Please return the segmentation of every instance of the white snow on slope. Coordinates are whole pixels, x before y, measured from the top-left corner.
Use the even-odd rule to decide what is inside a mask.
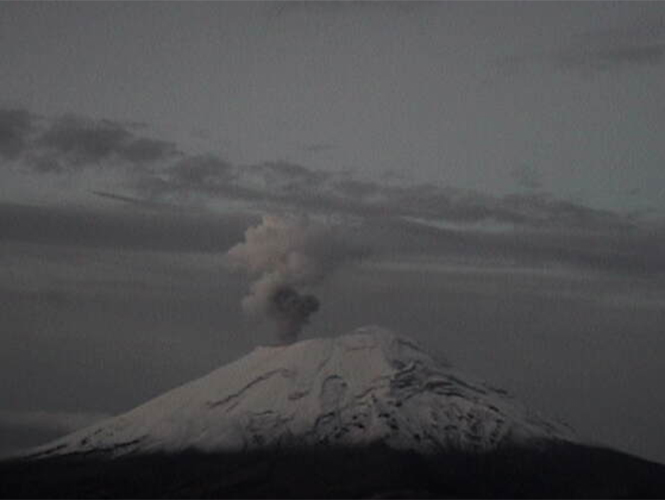
[[[305,340],[287,346],[259,347],[246,356],[203,377],[166,393],[122,415],[109,419],[30,451],[28,457],[43,457],[76,453],[106,453],[112,456],[146,452],[171,452],[193,449],[205,451],[233,451],[265,447],[314,444],[351,446],[380,441],[391,447],[428,453],[445,449],[488,450],[502,443],[542,438],[575,441],[572,431],[564,425],[548,421],[529,411],[502,391],[463,375],[442,359],[433,357],[415,341],[371,325],[341,337]]]

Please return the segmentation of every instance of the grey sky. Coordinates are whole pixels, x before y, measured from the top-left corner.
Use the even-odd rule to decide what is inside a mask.
[[[341,270],[319,291],[324,303],[305,335],[335,335],[365,323],[379,323],[430,342],[460,366],[507,388],[531,405],[570,422],[581,434],[665,462],[660,416],[665,400],[656,386],[663,376],[665,301],[664,160],[665,5],[654,2],[363,2],[180,3],[4,2],[0,4],[0,368],[0,452],[63,432],[62,422],[84,422],[89,416],[117,413],[247,352],[269,338],[266,325],[242,317],[239,304],[248,281],[224,268],[223,255],[263,213],[304,212],[335,222],[344,237],[372,251],[370,256]]]

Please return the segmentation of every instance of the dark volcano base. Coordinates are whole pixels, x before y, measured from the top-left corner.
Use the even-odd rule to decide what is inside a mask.
[[[7,498],[353,498],[365,497],[388,498],[659,498],[665,497],[665,466],[607,449],[567,444],[557,444],[542,448],[507,448],[481,455],[456,452],[427,457],[391,450],[382,446],[351,449],[294,450],[287,452],[254,452],[231,454],[182,453],[177,455],[146,455],[111,459],[81,455],[30,462],[5,462],[0,464],[0,497]]]

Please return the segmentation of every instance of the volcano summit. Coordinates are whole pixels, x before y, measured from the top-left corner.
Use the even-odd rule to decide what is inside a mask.
[[[259,347],[246,356],[195,381],[168,392],[124,414],[99,423],[28,452],[3,466],[5,496],[187,496],[248,497],[469,496],[473,497],[528,496],[660,496],[665,493],[665,467],[614,451],[582,444],[569,427],[528,410],[503,391],[462,374],[443,359],[431,355],[415,341],[377,327],[364,327],[342,337],[304,340],[287,346]]]

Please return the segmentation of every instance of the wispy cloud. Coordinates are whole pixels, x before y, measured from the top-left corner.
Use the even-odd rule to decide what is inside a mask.
[[[322,142],[308,145],[303,148],[305,152],[306,151],[312,153],[319,153],[329,151],[335,149],[335,144]]]
[[[25,149],[27,140],[31,127],[32,117],[28,111],[20,109],[0,109],[0,156],[9,159],[14,159],[20,155]]]
[[[651,22],[613,29],[585,32],[571,39],[569,43],[557,49],[529,54],[518,55],[502,58],[498,65],[509,71],[541,64],[546,64],[567,71],[608,71],[657,66],[665,62],[665,21]]]
[[[511,170],[511,175],[515,180],[519,186],[528,189],[538,189],[542,187],[542,177],[539,171],[534,166],[523,164],[515,167]]]
[[[664,229],[635,230],[611,232],[570,231],[564,228],[556,231],[548,231],[535,228],[507,231],[490,232],[479,230],[461,230],[443,229],[408,221],[394,220],[381,220],[379,224],[366,223],[359,229],[366,240],[373,243],[375,258],[381,260],[407,261],[423,259],[451,266],[469,265],[481,268],[488,266],[514,270],[521,268],[530,269],[565,269],[595,273],[652,277],[665,275],[665,233]]]
[[[477,192],[430,184],[398,184],[355,179],[352,175],[317,171],[301,165],[284,162],[274,162],[248,166],[232,165],[221,160],[208,160],[202,164],[186,159],[176,166],[159,172],[148,172],[136,185],[137,190],[147,196],[159,199],[197,195],[212,198],[223,198],[326,213],[334,213],[364,218],[385,217],[408,217],[461,224],[500,223],[531,227],[562,227],[597,230],[633,225],[630,217],[609,211],[594,209],[574,202],[558,199],[546,193],[516,194],[498,197]]]
[[[96,247],[153,250],[179,252],[224,252],[241,238],[245,227],[254,220],[251,216],[239,214],[226,214],[221,216],[209,213],[170,210],[144,211],[113,211],[94,209],[59,207],[41,207],[0,202],[0,241],[19,241],[43,244],[80,247]],[[126,197],[121,197],[124,203]]]
[[[7,161],[20,163],[40,173],[62,173],[103,166],[144,168],[148,165],[163,161],[171,160],[181,155],[174,143],[136,134],[137,126],[106,120],[96,120],[76,115],[67,115],[53,119],[39,117],[24,109],[0,109],[0,155]]]
[[[622,45],[610,47],[597,48],[578,45],[562,51],[552,56],[552,60],[555,64],[564,69],[609,70],[627,67],[654,66],[665,62],[665,43],[659,42],[636,45]]]
[[[138,135],[135,127],[106,120],[95,120],[70,115],[54,119],[37,118],[26,111],[9,110],[0,116],[0,129],[4,130],[0,144],[11,163],[24,166],[31,174],[72,175],[85,170],[101,168],[113,172],[120,181],[110,188],[104,185],[92,189],[103,196],[146,208],[166,207],[169,203],[217,201],[226,200],[263,208],[276,207],[366,218],[405,217],[459,224],[499,223],[523,227],[571,228],[597,230],[632,226],[632,220],[624,215],[591,208],[579,203],[558,199],[546,193],[513,194],[499,197],[453,187],[389,180],[377,181],[357,178],[351,173],[322,171],[297,163],[279,160],[240,166],[214,154],[187,154],[180,152],[174,143]],[[518,171],[518,180],[532,188],[539,186],[534,172]],[[118,190],[118,185],[125,187],[124,192]]]
[[[42,123],[26,128],[26,113],[6,113],[7,142],[12,145],[12,163],[23,166],[30,175],[72,176],[101,164],[107,169],[121,171],[122,189],[101,185],[92,191],[100,199],[118,202],[125,209],[112,212],[90,209],[42,208],[6,203],[0,205],[0,236],[6,240],[64,245],[178,251],[225,251],[237,241],[257,210],[269,211],[282,210],[341,217],[372,235],[390,252],[433,253],[452,258],[473,255],[477,259],[562,264],[582,268],[625,272],[662,271],[663,239],[644,225],[637,215],[597,209],[581,203],[560,199],[540,190],[538,175],[526,167],[514,169],[515,178],[530,191],[499,196],[447,186],[390,179],[376,180],[360,178],[347,171],[323,171],[285,160],[246,165],[235,164],[214,154],[181,154],[173,143],[137,136],[137,128],[113,122],[66,117],[55,121],[28,116],[28,120]],[[216,216],[212,211],[191,208],[193,204],[200,207],[222,203],[235,202],[245,215]],[[47,149],[62,167],[52,170],[35,169],[30,160]],[[387,231],[378,236],[377,227]]]

